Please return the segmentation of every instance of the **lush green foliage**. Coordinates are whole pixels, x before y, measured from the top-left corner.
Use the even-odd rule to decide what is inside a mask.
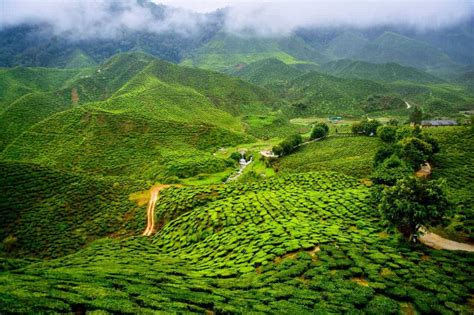
[[[95,239],[109,235],[124,235],[130,233],[136,234],[144,223],[144,214],[138,207],[128,200],[130,193],[146,188],[146,183],[115,178],[105,179],[62,172],[29,164],[13,163],[2,163],[0,165],[0,184],[2,191],[0,198],[0,216],[1,228],[0,239],[4,242],[0,252],[7,253],[11,256],[25,256],[56,257],[75,252],[88,243]]]
[[[397,129],[396,126],[392,126],[389,125],[385,126],[380,126],[377,130],[377,134],[380,138],[383,141],[387,143],[391,143],[395,142],[396,138],[396,133]]]
[[[385,82],[404,81],[410,81],[418,83],[440,83],[442,80],[434,76],[415,68],[403,66],[394,62],[380,64],[376,63],[372,63],[356,60],[341,59],[327,63],[321,66],[321,70],[326,73],[339,77],[345,78],[362,79],[366,79]]]
[[[424,129],[424,132],[432,136],[435,140],[439,142],[440,152],[434,155],[433,162],[434,171],[432,175],[434,179],[445,178],[447,181],[447,193],[450,200],[454,205],[456,215],[451,218],[451,223],[448,228],[448,232],[455,234],[461,234],[467,238],[474,239],[474,197],[472,192],[474,191],[474,175],[472,171],[474,168],[474,134],[469,127],[443,127],[441,128],[434,128]]]
[[[284,156],[289,154],[297,149],[303,141],[302,136],[298,134],[293,134],[295,135],[290,135],[277,145],[272,148],[273,153],[276,155],[280,156]]]
[[[374,171],[371,176],[371,179],[377,184],[389,185],[390,186],[395,185],[398,179],[401,179],[410,176],[413,170],[411,167],[410,167],[402,160],[396,155],[391,153],[388,158],[383,159],[379,165],[377,165]],[[378,154],[383,151],[377,151]]]
[[[409,122],[416,124],[414,125],[420,125],[422,121],[423,115],[423,114],[420,108],[416,107],[415,106],[413,110],[410,114]]]
[[[421,227],[429,228],[434,225],[441,223],[444,216],[449,210],[449,204],[443,189],[443,181],[430,181],[413,177],[398,180],[394,186],[386,187],[382,193],[379,208],[387,220],[400,229],[411,240]]]
[[[132,237],[120,240],[106,239],[94,242],[90,247],[63,258],[28,266],[29,262],[15,262],[9,272],[0,274],[0,311],[5,312],[67,312],[80,310],[130,313],[161,312],[202,313],[208,311],[228,313],[271,312],[299,313],[330,312],[396,313],[407,303],[418,312],[430,313],[467,312],[472,278],[469,268],[473,257],[467,254],[408,248],[394,235],[387,234],[371,204],[369,188],[358,185],[355,179],[334,173],[319,173],[285,176],[255,183],[218,186],[174,188],[165,190],[158,203],[156,217],[164,226],[150,241],[142,237]]]
[[[380,141],[377,137],[372,138],[366,137],[330,137],[322,141],[316,142],[303,146],[295,153],[281,159],[276,163],[275,168],[281,172],[297,172],[329,170],[334,171],[361,178],[369,176],[372,171],[372,158],[380,145]]]
[[[317,139],[322,138],[328,135],[329,131],[329,126],[325,123],[316,123],[313,127],[312,131],[311,132],[310,139]]]
[[[352,132],[353,133],[357,135],[374,136],[377,134],[377,130],[381,125],[381,123],[377,120],[371,120],[365,119],[358,123],[353,124],[351,128]]]

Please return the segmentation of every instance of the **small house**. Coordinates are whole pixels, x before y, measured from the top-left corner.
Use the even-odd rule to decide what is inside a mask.
[[[424,127],[431,127],[448,126],[453,126],[457,125],[457,122],[453,120],[424,120],[421,122],[421,126]]]

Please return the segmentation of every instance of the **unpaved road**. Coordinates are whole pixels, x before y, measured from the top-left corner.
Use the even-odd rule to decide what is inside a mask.
[[[454,250],[474,252],[474,244],[462,243],[446,239],[442,237],[423,228],[419,230],[423,233],[419,238],[419,241],[425,245],[431,247],[435,249]],[[430,163],[425,163],[415,174],[416,177],[423,178],[427,178],[431,175],[432,169]]]
[[[160,191],[162,190],[173,186],[178,186],[176,185],[159,185],[151,188],[150,193],[150,198],[148,202],[147,211],[147,226],[142,235],[145,236],[151,236],[154,232],[155,221],[154,218],[155,217],[154,212],[157,200],[158,200]]]
[[[463,251],[474,252],[474,244],[462,243],[446,239],[436,234],[430,232],[426,232],[421,236],[419,238],[420,242],[426,245],[435,249],[454,250]]]

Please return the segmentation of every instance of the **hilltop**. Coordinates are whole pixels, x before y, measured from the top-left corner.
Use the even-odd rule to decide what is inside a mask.
[[[244,37],[219,33],[206,44],[191,52],[182,62],[181,64],[207,69],[230,73],[237,71],[242,68],[247,64],[260,60],[272,58],[279,60],[287,64],[294,64],[303,63],[314,64],[327,59],[309,46],[301,39],[297,37],[270,38]]]
[[[378,64],[360,61],[343,59],[331,62],[321,65],[320,71],[334,76],[345,78],[366,79],[376,81],[388,82],[401,81],[406,81],[424,84],[429,83],[441,83],[443,80],[415,68],[402,66],[396,63],[390,63]]]

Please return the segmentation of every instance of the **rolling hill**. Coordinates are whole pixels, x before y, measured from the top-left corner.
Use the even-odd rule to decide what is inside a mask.
[[[394,32],[385,32],[374,40],[368,43],[355,58],[375,63],[385,63],[389,62],[398,63],[405,66],[415,67],[424,69],[443,66],[444,67],[454,66],[455,64],[446,53],[427,43],[410,38]]]
[[[253,84],[266,87],[279,86],[287,84],[290,81],[305,73],[275,58],[270,59],[264,59],[247,65],[236,71],[232,74],[238,77]]]
[[[191,66],[223,72],[230,73],[237,71],[245,65],[257,61],[265,59],[274,58],[288,64],[306,63],[313,64],[327,60],[327,59],[299,38],[295,37],[271,38],[245,37],[220,33],[210,41],[189,54],[182,62],[183,65]]]
[[[335,76],[345,78],[365,79],[384,82],[405,81],[424,84],[429,83],[440,83],[444,81],[434,76],[412,67],[408,67],[402,66],[396,63],[391,63],[377,64],[366,62],[343,59],[343,60],[334,61],[321,65],[320,71]]]

